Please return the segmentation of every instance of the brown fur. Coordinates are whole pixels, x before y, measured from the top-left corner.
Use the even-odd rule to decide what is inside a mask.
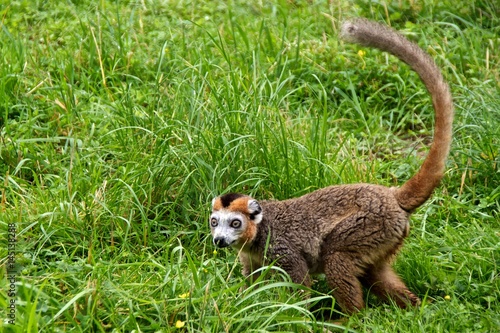
[[[220,198],[216,198],[213,203],[212,208],[215,211],[221,210],[223,208],[222,203]]]
[[[238,211],[244,213],[242,214],[248,215],[248,201],[249,197],[242,197],[244,198],[240,198],[233,201],[231,203],[227,209],[234,211]]]
[[[249,244],[254,240],[257,233],[257,225],[251,221],[247,222],[249,223],[244,233],[241,237],[241,241],[244,243],[248,243]]]
[[[400,188],[389,188],[377,185],[363,184],[333,186],[318,190],[298,198],[281,201],[261,201],[262,219],[259,224],[248,220],[246,224],[249,228],[243,235],[251,234],[255,237],[245,237],[246,244],[243,248],[240,242],[228,244],[240,250],[240,258],[243,265],[243,273],[248,276],[265,263],[263,251],[267,248],[266,258],[276,263],[288,273],[294,282],[311,286],[310,274],[324,273],[336,299],[346,313],[353,313],[365,307],[362,286],[368,288],[375,294],[384,299],[391,298],[401,307],[420,304],[419,298],[407,288],[391,267],[392,258],[396,255],[409,231],[409,214],[427,200],[442,177],[451,141],[451,129],[453,114],[452,102],[448,87],[432,59],[417,46],[393,30],[379,24],[361,19],[343,24],[342,37],[363,45],[375,47],[393,54],[410,65],[419,75],[431,94],[436,116],[434,141],[420,171]],[[246,218],[250,218],[246,205],[230,203],[229,207],[244,213]]]

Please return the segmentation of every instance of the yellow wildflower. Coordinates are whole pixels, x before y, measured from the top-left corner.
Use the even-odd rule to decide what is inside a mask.
[[[183,294],[178,295],[178,297],[184,299],[189,297],[190,295],[190,293],[188,292]]]
[[[175,322],[175,327],[179,329],[180,328],[184,327],[185,326],[185,322],[180,320],[177,320],[176,324]]]
[[[358,54],[358,55],[362,61],[363,62],[363,66],[362,68],[364,69],[366,65],[366,64],[363,57],[364,57],[366,53],[365,51],[360,49],[357,54]]]

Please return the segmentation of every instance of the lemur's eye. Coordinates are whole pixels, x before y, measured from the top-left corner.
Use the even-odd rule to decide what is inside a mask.
[[[210,226],[212,227],[216,227],[218,226],[218,222],[216,218],[211,218],[210,222]]]
[[[231,227],[237,229],[235,228],[240,228],[242,223],[240,220],[236,219],[235,219],[231,221],[230,225]]]

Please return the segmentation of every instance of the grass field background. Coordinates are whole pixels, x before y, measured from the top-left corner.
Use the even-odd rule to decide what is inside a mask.
[[[0,0],[0,194],[1,255],[0,332],[309,332],[336,331],[363,332],[496,332],[500,325],[500,6],[495,0],[453,1],[189,1],[173,0],[89,1]],[[368,308],[346,319],[338,311],[320,275],[308,301],[281,270],[271,266],[255,284],[246,288],[234,250],[214,250],[207,222],[213,196],[232,191],[243,192],[261,199],[286,199],[332,184],[369,182],[391,186],[402,185],[418,168],[432,138],[433,116],[429,95],[416,75],[391,55],[341,42],[337,36],[341,20],[361,15],[391,25],[416,42],[435,59],[451,86],[456,107],[453,144],[445,178],[433,197],[413,215],[411,234],[394,266],[410,288],[426,301],[417,309],[402,310],[368,297]],[[16,271],[9,270],[9,252],[15,246]],[[12,301],[16,304],[14,325],[8,321]],[[17,240],[8,242],[11,232],[14,227]],[[14,276],[14,295],[8,276]]]

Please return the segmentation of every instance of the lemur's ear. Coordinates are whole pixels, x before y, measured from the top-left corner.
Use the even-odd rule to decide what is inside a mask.
[[[261,222],[263,214],[262,213],[262,209],[259,203],[254,199],[250,199],[248,202],[248,209],[250,217],[250,218],[253,222],[257,224]]]
[[[211,203],[212,207],[213,210],[214,208],[217,197],[216,197],[214,198],[213,199]]]

